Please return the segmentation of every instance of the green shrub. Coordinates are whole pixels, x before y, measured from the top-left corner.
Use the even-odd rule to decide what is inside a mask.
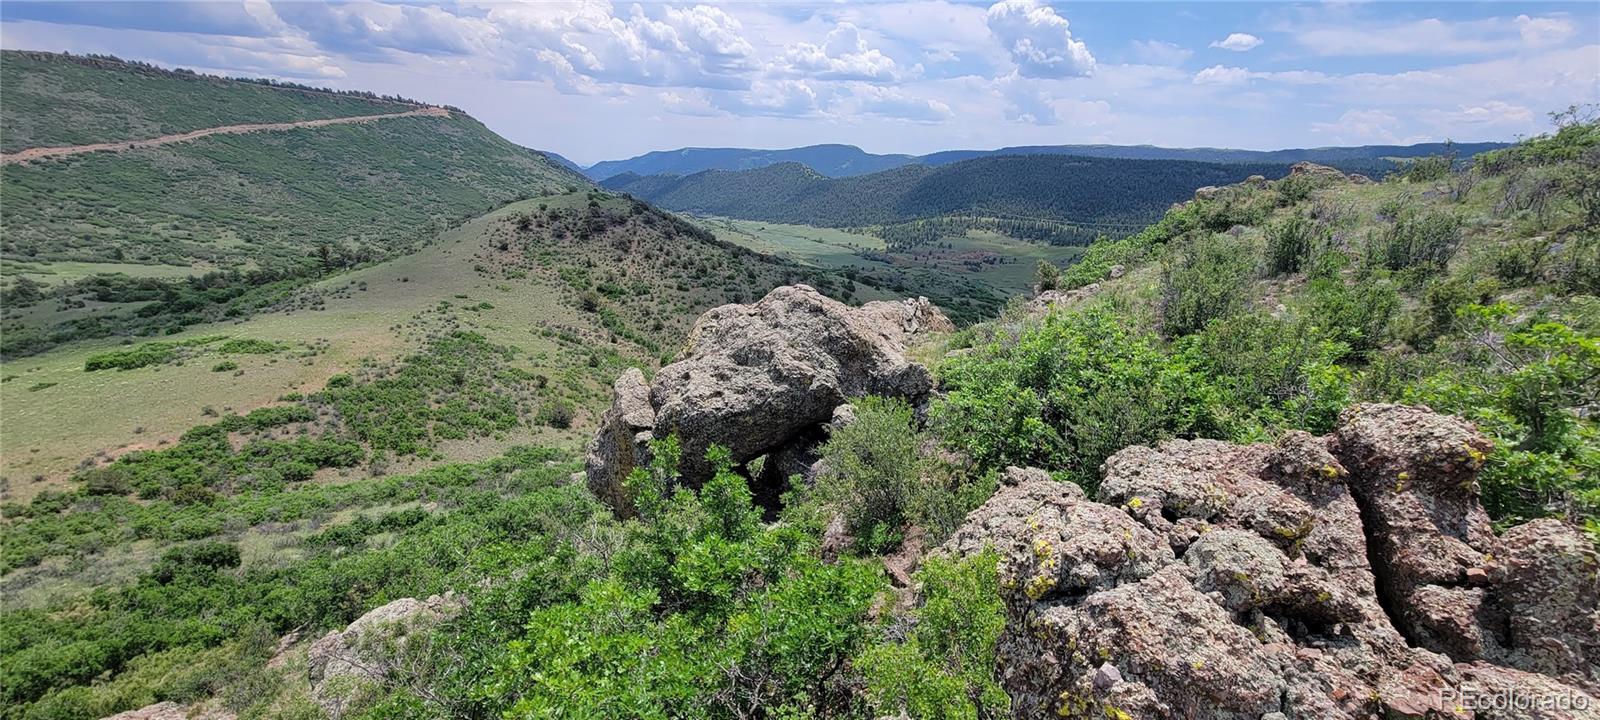
[[[1098,482],[1098,468],[1107,456],[1129,445],[1154,442],[1176,436],[1217,430],[1209,408],[1211,397],[1204,378],[1190,369],[1185,360],[1166,356],[1155,338],[1130,330],[1131,323],[1100,306],[1079,312],[1053,312],[1040,323],[1023,327],[1016,336],[1003,333],[970,354],[947,359],[938,372],[948,394],[933,406],[932,423],[942,441],[973,458],[982,470],[1003,468],[1008,465],[1035,466],[1063,472],[1068,479],[1092,489]]]
[[[1392,282],[1381,272],[1361,272],[1348,283],[1337,274],[1315,278],[1308,286],[1307,317],[1315,328],[1325,337],[1344,344],[1358,360],[1384,345],[1387,340],[1390,323],[1400,304],[1399,295]]]
[[[1498,441],[1481,478],[1486,506],[1493,518],[1509,523],[1549,515],[1565,515],[1575,521],[1600,517],[1600,427],[1580,409],[1593,402],[1594,379],[1600,376],[1600,338],[1539,317],[1515,321],[1515,307],[1501,304],[1490,306],[1470,305],[1460,310],[1461,334],[1444,352],[1449,364],[1416,382],[1406,393],[1407,399],[1471,419]]]
[[[1284,220],[1269,226],[1266,230],[1266,268],[1270,277],[1300,272],[1309,265],[1312,255],[1325,247],[1328,241],[1328,232],[1323,226],[1299,214],[1295,214]]]
[[[917,429],[911,407],[901,400],[867,397],[855,400],[856,420],[835,430],[820,451],[824,469],[816,479],[815,496],[841,513],[848,531],[865,551],[882,552],[898,544],[907,525],[915,525],[926,531],[929,542],[939,542],[960,523],[966,513],[986,499],[995,486],[993,478],[973,477],[966,470],[924,455],[929,439]]]
[[[1048,260],[1040,259],[1036,267],[1036,286],[1039,293],[1059,289],[1061,278],[1060,269]]]
[[[867,694],[877,717],[911,717],[932,720],[974,720],[1009,716],[1010,700],[996,679],[995,649],[1005,622],[1004,605],[1000,598],[996,554],[991,550],[960,561],[937,557],[928,559],[918,571],[915,579],[922,590],[922,605],[912,612],[913,628],[903,643],[886,642],[867,649],[854,661],[866,679]]]
[[[214,372],[223,372],[235,370],[239,367],[237,363],[233,361],[223,361],[212,366],[211,370]]]
[[[1418,267],[1427,272],[1437,272],[1445,267],[1461,242],[1463,223],[1460,217],[1450,212],[1437,211],[1428,213],[1404,212],[1389,226],[1368,236],[1368,262],[1394,272]]]
[[[1246,306],[1246,291],[1251,273],[1249,253],[1238,239],[1228,235],[1211,235],[1168,246],[1162,265],[1161,294],[1159,310],[1163,334],[1170,337],[1182,336],[1202,329],[1208,322],[1242,311]]]
[[[1349,350],[1340,343],[1323,338],[1303,321],[1278,319],[1264,314],[1244,314],[1213,322],[1200,333],[1185,338],[1179,350],[1197,372],[1204,375],[1218,395],[1212,407],[1228,436],[1239,441],[1269,441],[1286,429],[1302,429],[1321,434],[1333,430],[1339,413],[1351,400],[1351,374],[1336,363]]]
[[[1495,276],[1511,287],[1520,287],[1537,282],[1541,267],[1547,256],[1547,244],[1536,239],[1525,239],[1505,243],[1492,250],[1491,260]]]
[[[218,352],[226,354],[268,354],[280,350],[284,347],[278,343],[256,339],[241,339],[230,339],[218,346]]]

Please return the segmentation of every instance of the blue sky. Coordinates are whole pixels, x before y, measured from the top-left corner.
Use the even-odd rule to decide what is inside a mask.
[[[90,52],[227,74],[273,77],[336,87],[400,94],[462,107],[505,136],[528,146],[557,151],[583,163],[684,146],[784,147],[825,142],[853,143],[873,152],[924,152],[1023,144],[1098,143],[1271,148],[1443,140],[1500,140],[1547,130],[1546,112],[1572,104],[1600,102],[1600,3],[1403,3],[1397,2],[1063,3],[1023,0],[977,3],[814,3],[404,2],[7,2],[0,6],[0,46]]]

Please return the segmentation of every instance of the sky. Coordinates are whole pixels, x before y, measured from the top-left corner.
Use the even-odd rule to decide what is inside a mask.
[[[562,154],[582,164],[687,146],[774,148],[845,142],[879,153],[995,148],[1009,145],[1095,143],[1263,149],[1436,141],[1508,140],[1549,130],[1547,113],[1577,103],[1600,103],[1600,3],[1214,2],[810,2],[658,3],[537,1],[533,2],[277,2],[31,2],[7,0],[0,6],[0,47],[96,53],[235,76],[269,77],[343,89],[361,89],[461,107],[513,142]]]

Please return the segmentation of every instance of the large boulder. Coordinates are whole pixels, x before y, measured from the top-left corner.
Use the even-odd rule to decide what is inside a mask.
[[[368,612],[341,631],[330,632],[312,644],[308,651],[308,678],[313,700],[332,718],[340,718],[359,704],[362,698],[389,678],[413,637],[422,635],[443,621],[453,618],[466,606],[466,599],[451,592],[421,600],[402,598]]]
[[[811,443],[839,405],[864,395],[892,396],[920,403],[934,387],[929,369],[904,357],[909,342],[925,332],[953,330],[951,322],[924,298],[895,302],[872,302],[856,309],[826,297],[806,285],[780,287],[752,305],[724,305],[706,312],[696,323],[678,360],[657,372],[645,403],[639,391],[642,376],[617,381],[616,399],[589,451],[588,485],[620,511],[625,509],[623,483],[632,467],[648,459],[647,442],[676,433],[682,448],[680,475],[692,485],[705,480],[712,470],[704,455],[712,444],[728,448],[736,465],[782,450],[785,459],[806,457],[796,442]]]
[[[1033,469],[1008,468],[1006,485],[971,514],[939,552],[968,555],[994,547],[1008,619],[998,645],[999,673],[1020,717],[1117,718],[1590,718],[1600,712],[1594,693],[1597,568],[1592,544],[1556,520],[1530,523],[1495,539],[1472,490],[1487,443],[1468,423],[1419,408],[1359,405],[1329,439],[1292,431],[1272,446],[1177,440],[1151,447],[1129,447],[1107,459],[1094,499]],[[1566,707],[1500,715],[1474,709],[1510,691],[1566,700]],[[1480,545],[1503,553],[1495,567],[1482,571]]]

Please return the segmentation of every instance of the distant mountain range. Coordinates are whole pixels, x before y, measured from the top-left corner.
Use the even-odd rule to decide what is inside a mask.
[[[842,227],[886,224],[945,215],[976,215],[1065,224],[1112,234],[1133,229],[1157,219],[1172,203],[1190,198],[1197,187],[1235,183],[1257,174],[1275,179],[1289,172],[1283,163],[1212,163],[1051,155],[1010,155],[977,158],[940,165],[910,164],[875,173],[831,179],[797,161],[746,170],[708,170],[685,176],[621,174],[608,179],[601,185],[674,210],[763,221]],[[1094,239],[1091,231],[1081,241]]]
[[[1329,165],[1348,171],[1380,175],[1396,167],[1389,158],[1413,158],[1445,153],[1446,145],[1441,143],[1428,143],[1405,146],[1378,145],[1257,151],[1219,148],[1166,148],[1154,146],[1080,145],[1018,146],[989,150],[950,150],[919,156],[899,154],[872,154],[850,145],[830,144],[779,150],[731,148],[686,148],[646,153],[629,159],[599,162],[582,171],[597,182],[630,172],[639,176],[664,175],[689,175],[709,170],[749,170],[785,163],[799,163],[826,177],[839,178],[869,174],[908,165],[939,166],[980,157],[1020,155],[1057,155],[1140,160],[1184,160],[1197,162],[1290,164],[1304,160]],[[1463,158],[1504,146],[1508,143],[1464,143],[1453,146]]]

